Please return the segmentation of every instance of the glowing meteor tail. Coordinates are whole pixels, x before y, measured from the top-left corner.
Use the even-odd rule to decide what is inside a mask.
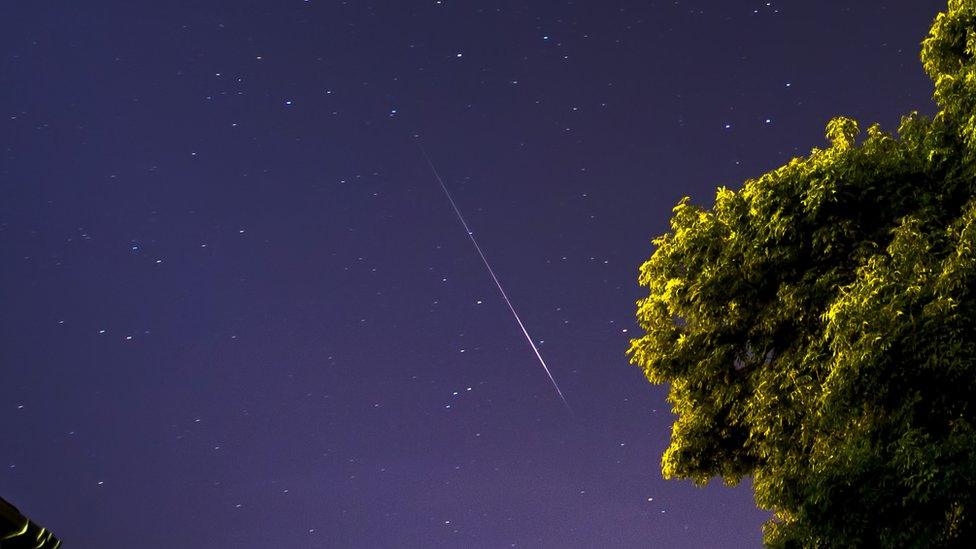
[[[487,270],[525,337],[563,404],[572,415],[572,410],[551,373],[543,358],[512,303],[507,295],[494,271],[457,205],[423,146],[418,142],[419,147],[432,172],[452,206],[456,215],[479,255]]]

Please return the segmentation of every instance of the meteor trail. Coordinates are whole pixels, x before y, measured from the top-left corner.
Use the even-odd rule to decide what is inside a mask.
[[[502,286],[499,280],[463,216],[457,205],[423,146],[418,142],[418,146],[432,172],[452,206],[456,215],[474,246],[496,286],[501,296],[507,305],[538,360],[547,375],[560,399],[569,412],[573,414],[572,410],[551,373],[542,356]]]

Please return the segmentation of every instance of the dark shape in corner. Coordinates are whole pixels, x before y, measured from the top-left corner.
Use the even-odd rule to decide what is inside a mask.
[[[56,549],[61,547],[61,543],[51,532],[29,520],[18,509],[0,497],[0,549]]]

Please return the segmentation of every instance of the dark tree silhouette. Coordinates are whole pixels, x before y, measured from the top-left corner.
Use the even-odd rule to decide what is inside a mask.
[[[0,497],[0,549],[56,549],[62,546],[60,541],[50,532],[31,521],[22,515],[19,510]]]

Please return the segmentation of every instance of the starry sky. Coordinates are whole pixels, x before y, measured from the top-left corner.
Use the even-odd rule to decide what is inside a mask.
[[[651,386],[625,356],[634,325],[637,271],[682,195],[710,206],[716,186],[734,187],[820,145],[828,118],[843,114],[890,129],[911,109],[932,114],[931,86],[918,61],[919,43],[944,1],[516,1],[407,0],[61,1],[0,4],[0,405],[3,411],[0,494],[73,547],[756,547],[768,513],[755,507],[748,481],[735,488],[662,480],[659,463],[673,423],[664,387]],[[438,169],[575,414],[567,413],[420,152],[419,141]]]

